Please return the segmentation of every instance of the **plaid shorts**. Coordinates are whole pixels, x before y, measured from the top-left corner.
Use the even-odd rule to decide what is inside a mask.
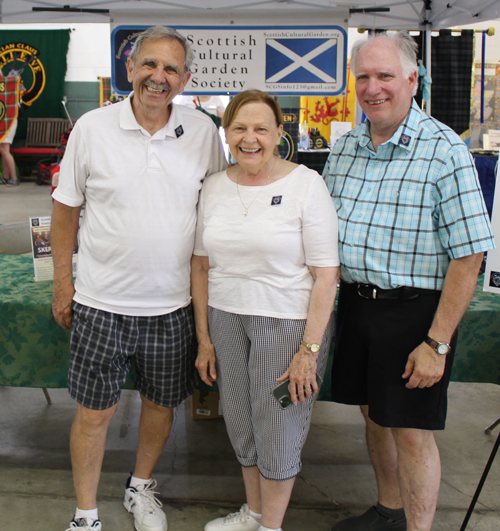
[[[185,307],[168,314],[156,316],[129,316],[110,313],[73,302],[74,311],[71,338],[71,356],[68,380],[69,395],[85,407],[96,410],[107,409],[118,403],[122,387],[130,371],[130,358],[134,355],[137,375],[136,387],[142,395],[154,403],[164,407],[175,407],[193,393],[197,381],[195,365],[197,350],[192,306]]]

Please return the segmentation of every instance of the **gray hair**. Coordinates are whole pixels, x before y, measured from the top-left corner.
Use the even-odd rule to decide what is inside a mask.
[[[418,88],[418,77],[419,67],[417,63],[417,56],[418,46],[414,39],[409,34],[407,31],[399,31],[397,32],[382,32],[363,40],[356,41],[352,47],[350,64],[351,70],[355,75],[356,60],[359,53],[363,48],[375,39],[380,38],[386,38],[393,42],[398,52],[400,59],[400,63],[403,75],[407,80],[413,73],[417,73],[417,82],[412,93],[413,97],[416,93]]]
[[[185,52],[184,75],[184,79],[189,72],[194,59],[194,53],[187,39],[175,30],[171,28],[157,25],[149,28],[141,33],[140,33],[135,42],[129,57],[134,65],[144,41],[154,41],[162,39],[173,40],[178,41],[183,47]]]

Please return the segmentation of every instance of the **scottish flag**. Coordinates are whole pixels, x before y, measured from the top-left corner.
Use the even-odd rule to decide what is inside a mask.
[[[335,83],[337,79],[337,64],[338,38],[282,38],[284,39],[266,39],[266,83]]]

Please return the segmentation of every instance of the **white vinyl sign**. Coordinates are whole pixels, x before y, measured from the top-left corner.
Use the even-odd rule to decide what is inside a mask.
[[[293,26],[171,26],[187,38],[196,54],[191,70],[191,78],[183,94],[235,94],[248,89],[257,89],[279,95],[306,94],[338,95],[346,89],[347,39],[345,28],[339,26]],[[137,36],[146,26],[116,26],[112,33],[113,77],[114,89],[121,94],[127,94],[131,89],[124,71],[127,55]]]

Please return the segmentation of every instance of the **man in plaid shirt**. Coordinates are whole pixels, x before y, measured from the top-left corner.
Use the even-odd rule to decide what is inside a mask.
[[[440,481],[440,458],[432,430],[444,429],[447,404],[447,391],[457,337],[456,329],[473,295],[483,252],[495,246],[472,158],[466,146],[451,129],[423,113],[413,99],[417,86],[416,44],[406,32],[384,34],[356,43],[352,52],[351,67],[355,75],[357,98],[368,120],[336,142],[323,173],[339,216],[339,243],[341,273],[335,354],[332,375],[333,400],[341,403],[360,405],[367,424],[367,444],[378,485],[378,503],[363,515],[345,520],[334,526],[333,531],[392,530],[427,531],[431,529],[436,507]]]

